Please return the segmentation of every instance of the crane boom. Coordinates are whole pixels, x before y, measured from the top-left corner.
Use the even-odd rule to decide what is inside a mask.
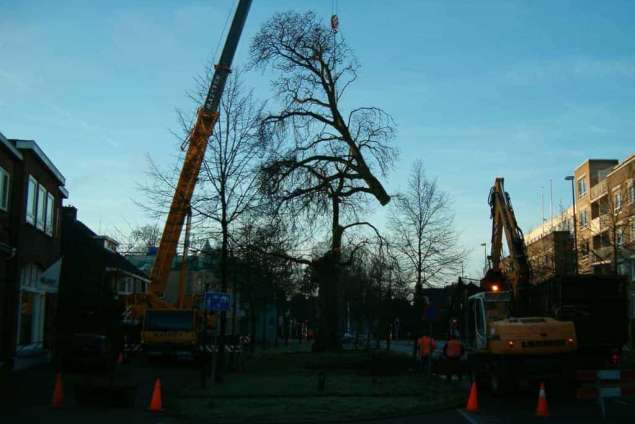
[[[188,138],[188,146],[186,154],[164,228],[156,258],[152,269],[150,290],[153,295],[160,297],[165,290],[168,276],[176,251],[177,245],[183,226],[185,216],[189,207],[208,142],[218,117],[218,110],[220,102],[235,53],[251,4],[253,0],[239,0],[232,22],[219,62],[215,66],[215,71],[204,103],[198,110],[196,122]]]

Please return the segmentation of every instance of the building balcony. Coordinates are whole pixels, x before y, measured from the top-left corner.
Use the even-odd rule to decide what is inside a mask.
[[[607,230],[610,226],[610,222],[611,222],[609,214],[603,214],[591,220],[589,227],[593,235],[599,234]]]
[[[603,180],[591,187],[590,192],[590,201],[592,202],[600,198],[608,193],[607,182],[606,180]]]
[[[599,217],[592,219],[590,222],[590,229],[593,235],[598,234],[600,231],[601,225],[600,221],[600,217]]]
[[[592,265],[606,264],[611,262],[614,251],[612,246],[605,246],[599,248],[591,249],[589,255],[590,261]]]

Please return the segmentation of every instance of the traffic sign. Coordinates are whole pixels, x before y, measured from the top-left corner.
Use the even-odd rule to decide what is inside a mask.
[[[209,311],[225,311],[229,310],[231,302],[231,295],[227,293],[211,291],[206,292],[204,297],[203,308]]]
[[[439,317],[439,309],[436,305],[432,304],[428,304],[430,305],[427,305],[424,311],[424,316],[426,320],[433,321],[438,319]]]

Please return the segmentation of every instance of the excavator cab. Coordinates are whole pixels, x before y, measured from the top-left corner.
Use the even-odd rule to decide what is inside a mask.
[[[574,352],[577,348],[577,342],[573,322],[560,321],[547,317],[515,317],[509,314],[512,308],[512,296],[510,291],[499,292],[485,291],[474,295],[469,298],[470,321],[468,328],[470,332],[467,339],[471,341],[476,350],[505,355],[545,355],[556,353]]]
[[[468,338],[472,343],[474,348],[481,350],[487,349],[488,345],[489,336],[493,322],[504,320],[508,317],[510,312],[511,294],[509,291],[490,290],[482,292],[474,295],[469,298],[469,305]]]

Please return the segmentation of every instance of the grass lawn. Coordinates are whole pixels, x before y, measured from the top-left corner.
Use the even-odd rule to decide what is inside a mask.
[[[176,405],[177,413],[189,417],[224,423],[247,422],[309,422],[332,421],[415,414],[462,405],[466,397],[465,389],[458,384],[433,377],[426,378],[412,371],[412,358],[405,355],[385,352],[349,352],[335,353],[285,352],[285,347],[276,351],[259,353],[247,363],[247,371],[227,375],[224,383],[201,389],[195,381],[192,386],[182,388]],[[319,375],[323,373],[326,384],[321,392],[318,387]]]

